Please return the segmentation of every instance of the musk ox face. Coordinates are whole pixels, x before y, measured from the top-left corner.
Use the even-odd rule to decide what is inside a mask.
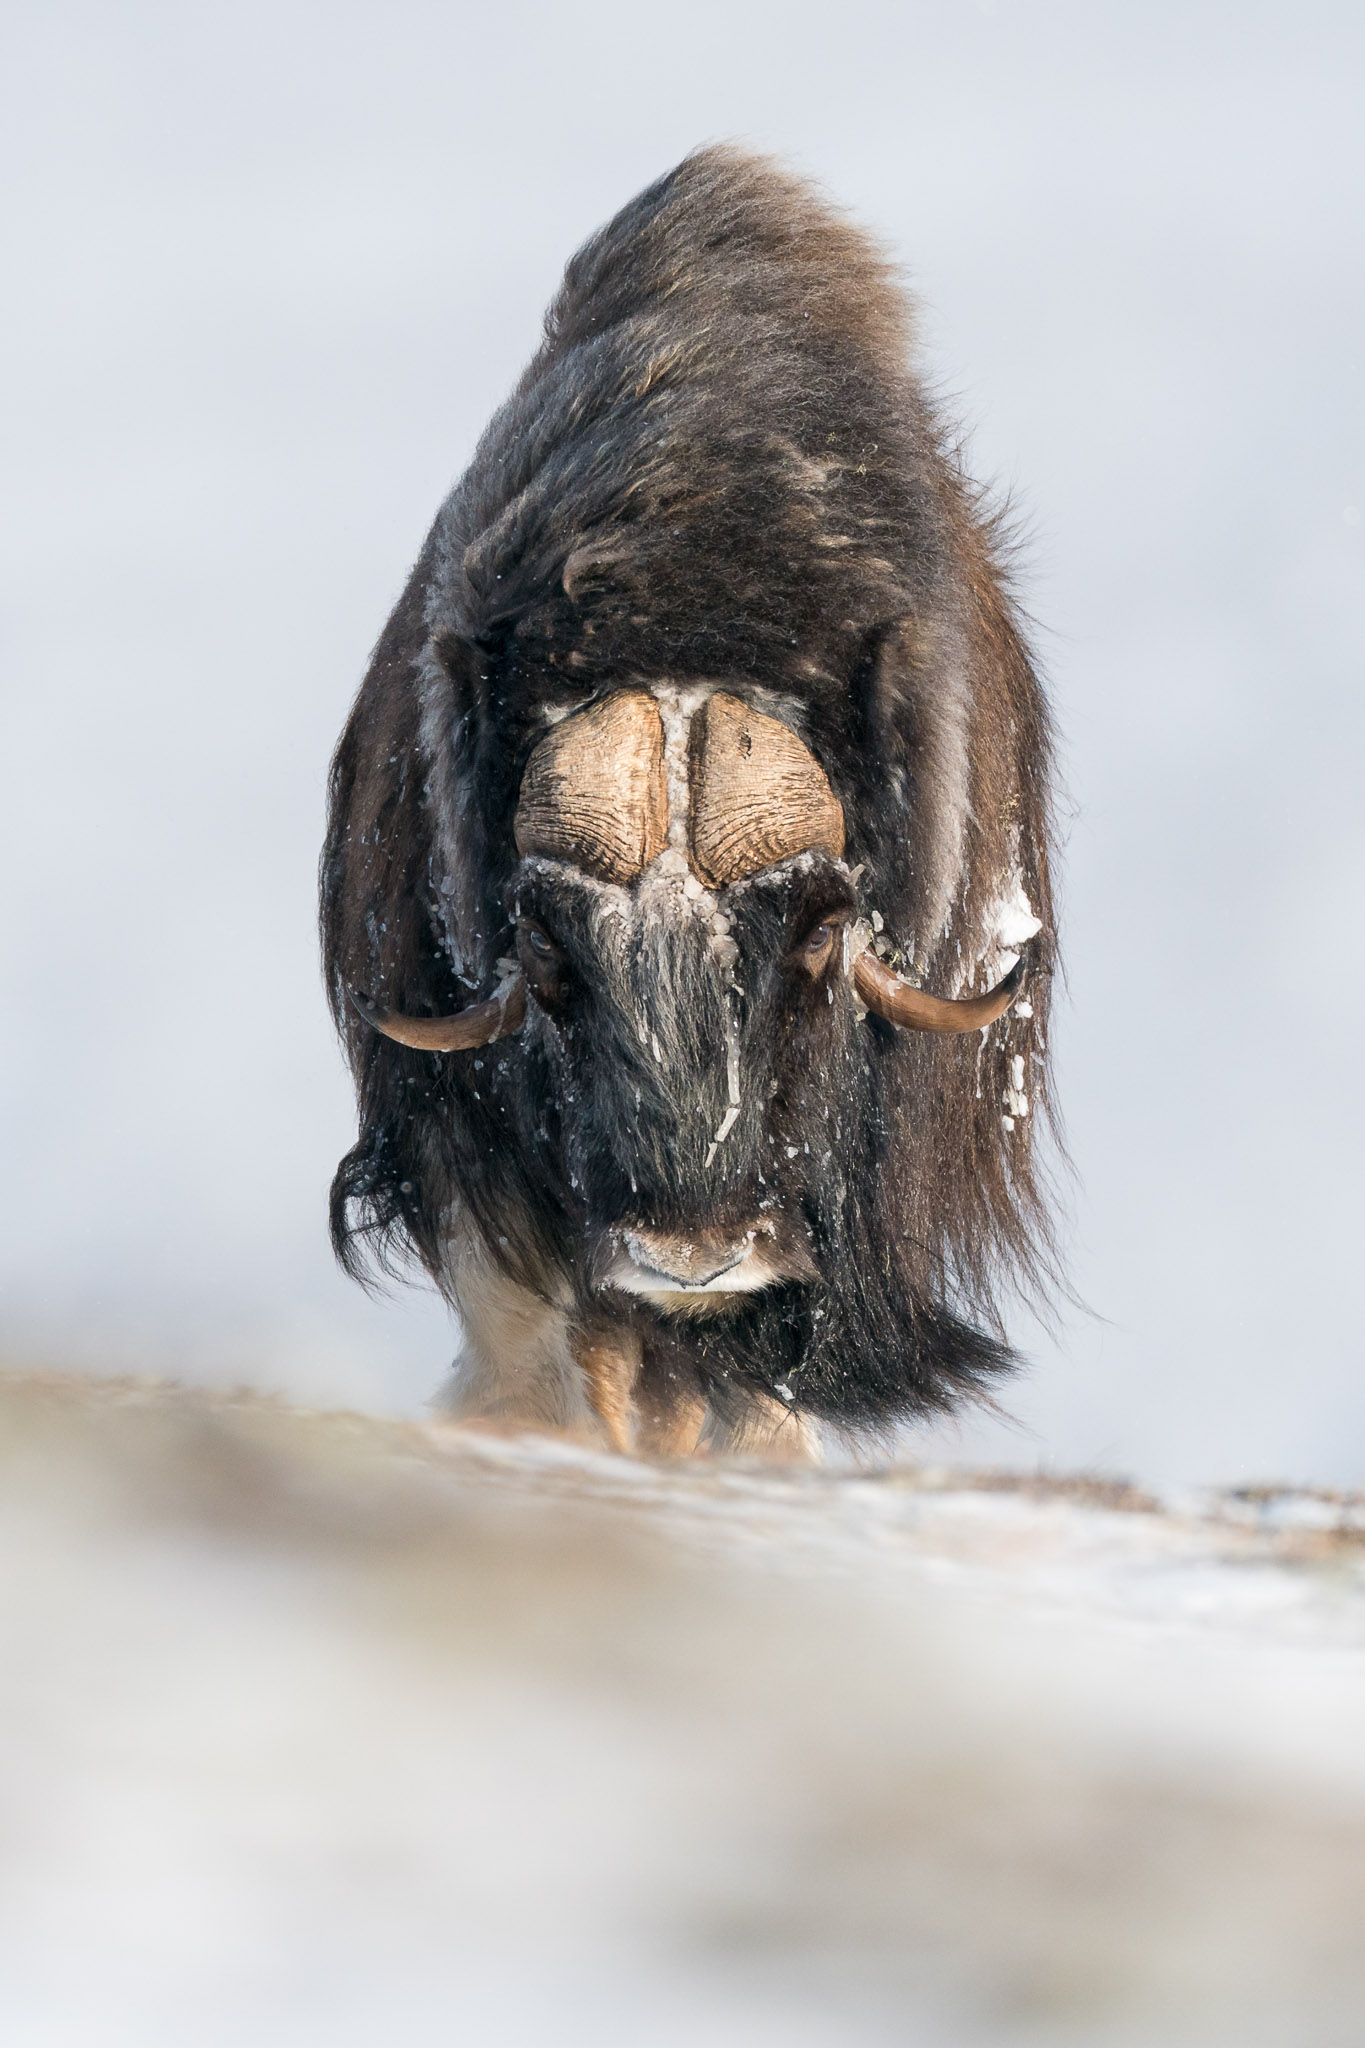
[[[565,1178],[583,1212],[585,1275],[594,1287],[641,1300],[662,1313],[723,1313],[747,1293],[817,1278],[819,1230],[806,1169],[837,1141],[826,1129],[798,1130],[801,1064],[826,1060],[848,1012],[843,988],[855,895],[841,856],[844,819],[821,768],[789,724],[719,688],[662,684],[617,693],[558,722],[530,755],[514,827],[522,861],[508,893],[534,1037],[542,1047],[558,1107]]]
[[[845,966],[855,895],[845,866],[825,854],[800,855],[719,893],[705,888],[677,854],[666,850],[635,885],[608,884],[563,864],[535,858],[521,864],[511,890],[518,951],[529,997],[525,1037],[542,1051],[557,1117],[563,1172],[582,1220],[584,1276],[593,1287],[668,1314],[725,1314],[753,1293],[787,1282],[815,1283],[828,1234],[821,1226],[821,1189],[846,1142],[844,1103],[823,1084],[813,1102],[806,1081],[850,1066],[853,1016]]]
[[[822,767],[795,728],[796,707],[761,708],[720,685],[659,683],[613,691],[584,708],[546,707],[549,730],[533,748],[522,776],[513,832],[520,859],[503,896],[517,951],[497,997],[449,1019],[412,1020],[360,1003],[380,1032],[426,1049],[463,1049],[520,1031],[529,1070],[516,1093],[525,1139],[560,1187],[566,1278],[580,1295],[665,1316],[725,1316],[772,1289],[819,1287],[846,1256],[847,1168],[874,1155],[877,1137],[867,1080],[868,1045],[857,1026],[866,1007],[930,1030],[964,1031],[1007,1008],[1014,982],[974,1001],[937,1002],[880,968],[857,921],[857,878],[844,862],[845,818]]]

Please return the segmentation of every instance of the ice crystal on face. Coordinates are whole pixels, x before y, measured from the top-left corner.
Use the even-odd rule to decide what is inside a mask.
[[[1020,958],[1019,949],[1041,929],[1041,923],[1028,908],[1027,899],[1021,890],[998,929],[991,950],[987,957],[988,980],[994,981],[1011,972]]]
[[[1042,928],[1041,920],[1036,916],[1021,883],[1017,881],[1012,894],[999,908],[996,923],[995,939],[997,944],[1009,948],[1017,948],[1036,935]]]
[[[688,875],[684,886],[689,897],[693,899],[703,886],[689,873],[688,848],[688,826],[690,799],[689,744],[692,716],[711,693],[712,685],[681,685],[660,683],[653,687],[665,734],[664,763],[669,815],[668,850],[659,863],[662,871]]]
[[[719,1147],[726,1139],[739,1118],[742,1095],[740,1079],[741,1068],[738,1032],[732,1007],[727,1018],[726,1070],[728,1107],[709,1147],[704,1164],[709,1169]]]
[[[1042,923],[1034,912],[1017,871],[1008,878],[983,920],[983,950],[978,958],[987,985],[993,984],[1011,971],[1019,959],[1019,949],[1042,930]]]

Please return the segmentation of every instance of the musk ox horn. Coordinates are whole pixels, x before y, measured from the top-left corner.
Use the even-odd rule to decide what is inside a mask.
[[[978,997],[962,999],[938,998],[909,984],[867,950],[854,961],[853,976],[856,991],[867,1007],[892,1024],[935,1033],[963,1033],[985,1026],[1003,1014],[1015,1000],[1022,982],[1023,962],[1019,962],[993,990]]]
[[[525,1022],[526,994],[524,979],[518,974],[509,977],[492,998],[448,1016],[435,1018],[414,1018],[383,1008],[356,990],[347,991],[356,1010],[377,1032],[401,1044],[424,1051],[456,1051],[476,1048],[515,1033]]]
[[[822,768],[802,741],[787,725],[746,705],[727,693],[717,692],[700,709],[692,725],[691,836],[694,866],[711,887],[724,887],[801,852],[818,848],[840,858],[845,846],[845,819]]]
[[[642,691],[619,692],[563,720],[535,747],[524,772],[514,826],[515,843],[521,856],[539,854],[573,863],[606,880],[624,884],[634,881],[667,844],[668,820],[663,728],[656,700]]]

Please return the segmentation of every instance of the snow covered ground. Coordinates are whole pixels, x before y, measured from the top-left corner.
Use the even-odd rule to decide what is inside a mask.
[[[900,1468],[861,1473],[639,1463],[543,1440],[288,1410],[258,1399],[10,1374],[0,1387],[0,2034],[9,2048],[314,2043],[637,2043],[834,2048],[846,2045],[1355,2048],[1365,2034],[1365,1500],[1262,1492],[1157,1503],[1121,1486]]]

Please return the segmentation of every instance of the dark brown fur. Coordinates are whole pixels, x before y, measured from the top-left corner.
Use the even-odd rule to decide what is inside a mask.
[[[576,1247],[587,1223],[566,1176],[559,1084],[531,1042],[491,1048],[485,1061],[411,1053],[377,1038],[347,1007],[348,985],[406,1012],[442,1013],[489,991],[509,945],[515,796],[547,704],[572,706],[643,678],[705,678],[787,710],[842,801],[862,908],[879,912],[904,968],[937,993],[968,993],[991,980],[991,904],[1016,873],[1044,927],[1028,951],[1031,1017],[1014,1011],[983,1035],[931,1038],[845,1015],[805,1088],[804,1116],[819,1116],[822,1088],[852,1103],[831,1204],[844,1218],[827,1327],[787,1300],[739,1325],[646,1332],[659,1357],[691,1343],[692,1379],[723,1405],[726,1385],[786,1389],[812,1411],[857,1425],[946,1404],[1006,1361],[994,1332],[1002,1278],[1039,1287],[1052,1269],[1033,1129],[1047,1109],[1047,1009],[1055,951],[1049,860],[1050,751],[1047,708],[1010,598],[1002,543],[911,369],[907,304],[884,257],[811,189],[770,164],[724,148],[700,151],[634,201],[574,258],[547,318],[545,340],[441,512],[378,648],[335,758],[323,882],[323,935],[330,994],[360,1089],[361,1138],[338,1172],[333,1220],[340,1256],[353,1265],[358,1242],[411,1247],[447,1285],[446,1235],[460,1217],[519,1285],[585,1300]],[[1032,1114],[1001,1122],[1013,1056],[1024,1056]],[[605,1106],[597,1128],[622,1147],[648,1141]],[[704,1201],[704,1189],[669,1185],[675,1210]]]

